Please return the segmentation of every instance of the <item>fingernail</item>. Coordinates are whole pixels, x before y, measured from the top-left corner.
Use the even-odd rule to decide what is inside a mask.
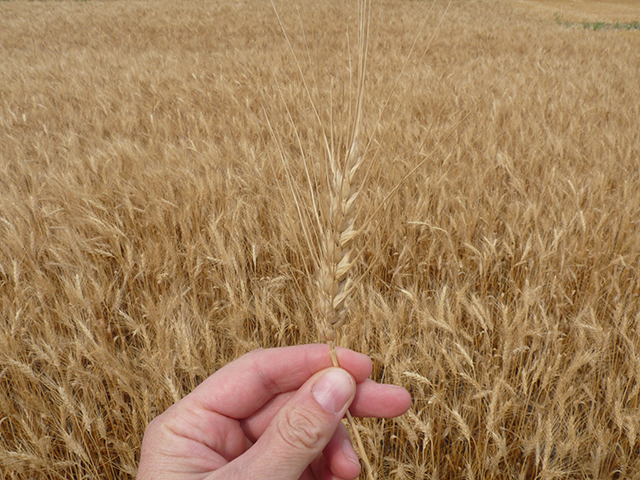
[[[326,411],[330,413],[336,413],[342,410],[353,395],[354,387],[354,383],[352,377],[343,370],[338,368],[333,368],[323,375],[312,388],[312,393],[315,399],[322,407]]]
[[[352,443],[348,440],[344,440],[343,443],[342,447],[342,451],[346,458],[354,463],[359,466],[360,466],[360,462],[354,450]]]

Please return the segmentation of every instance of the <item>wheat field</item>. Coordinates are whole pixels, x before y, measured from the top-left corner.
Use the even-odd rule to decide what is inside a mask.
[[[269,1],[222,0],[178,2],[144,0],[125,2],[0,2],[0,477],[9,479],[130,478],[134,477],[145,425],[220,367],[250,350],[318,341],[313,257],[304,233],[314,229],[297,210],[312,205],[302,159],[322,174],[327,162],[321,132],[330,132],[343,152],[354,95],[353,55],[357,26],[357,2],[332,0],[275,1],[290,47]],[[413,395],[413,408],[399,419],[358,421],[372,465],[380,479],[640,479],[640,35],[637,31],[572,29],[554,22],[554,12],[597,21],[608,3],[630,22],[640,18],[638,2],[583,2],[584,14],[570,1],[553,10],[546,1],[436,1],[391,0],[373,4],[362,123],[367,174],[356,215],[360,225],[376,211],[361,235],[355,271],[359,279],[339,342],[374,358],[374,380],[404,385]]]

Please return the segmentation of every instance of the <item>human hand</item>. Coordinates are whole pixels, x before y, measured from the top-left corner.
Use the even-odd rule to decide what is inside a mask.
[[[360,472],[360,466],[346,428],[341,421],[348,407],[353,415],[386,418],[398,416],[407,411],[411,403],[409,393],[401,387],[379,384],[367,378],[372,370],[372,363],[368,356],[346,349],[336,348],[340,368],[333,367],[327,345],[302,345],[298,346],[253,351],[226,365],[208,378],[188,395],[173,405],[149,424],[144,435],[137,479],[180,479],[325,480],[356,479]]]

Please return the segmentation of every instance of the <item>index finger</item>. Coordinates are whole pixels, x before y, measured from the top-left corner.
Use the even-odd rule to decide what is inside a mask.
[[[314,344],[259,350],[253,351],[228,364],[209,377],[182,401],[191,403],[194,407],[215,412],[231,418],[242,419],[254,413],[274,397],[283,393],[297,390],[312,376],[319,371],[332,366],[328,345]],[[344,348],[336,348],[336,353],[341,367],[349,372],[358,383],[364,381],[372,372],[372,361],[368,356]]]

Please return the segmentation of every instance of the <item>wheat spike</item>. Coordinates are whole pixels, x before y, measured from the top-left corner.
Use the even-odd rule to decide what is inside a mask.
[[[329,156],[333,180],[331,186],[331,199],[328,222],[323,240],[322,262],[319,268],[319,307],[320,320],[318,327],[321,335],[329,345],[333,365],[338,368],[339,364],[335,349],[335,342],[339,329],[345,321],[347,300],[350,292],[351,278],[349,274],[357,257],[354,253],[354,241],[359,231],[354,226],[355,206],[359,191],[358,179],[363,156],[359,153],[357,136],[358,130],[357,126],[354,131],[352,144],[345,158],[344,164],[340,165],[331,154]],[[352,429],[367,476],[371,480],[375,477],[354,420],[349,411],[347,411],[347,418]]]
[[[354,241],[358,232],[354,227],[354,208],[358,193],[357,179],[362,160],[358,150],[357,140],[354,140],[345,161],[343,166],[337,165],[335,161],[331,159],[331,166],[333,179],[331,187],[331,200],[328,223],[323,240],[323,254],[322,263],[319,268],[319,311],[321,321],[319,325],[320,333],[326,341],[331,342],[336,339],[338,330],[345,320],[345,305],[348,297],[351,280],[349,274],[354,262]]]
[[[318,267],[317,281],[319,294],[318,303],[319,320],[317,324],[320,336],[328,343],[333,366],[340,367],[335,350],[335,345],[340,327],[345,323],[346,303],[352,288],[350,274],[357,257],[354,253],[354,242],[360,230],[355,228],[355,207],[362,181],[359,175],[363,161],[358,142],[361,123],[369,29],[370,0],[361,0],[359,4],[359,43],[357,78],[357,92],[355,100],[355,114],[350,125],[347,145],[351,145],[342,160],[338,159],[328,139],[323,133],[325,147],[330,168],[330,206],[323,225],[318,214],[318,205],[314,204],[320,237],[319,255],[316,259]],[[346,415],[352,429],[367,476],[370,480],[374,479],[373,472],[353,418],[348,410]],[[311,98],[310,94],[299,64],[276,8],[272,1],[273,7],[288,45],[292,52],[307,94]],[[311,251],[315,251],[310,237],[305,230],[305,236]],[[322,123],[312,99],[311,103],[317,119]],[[295,189],[292,189],[297,206],[298,202]],[[286,163],[281,150],[281,158],[286,169]]]
[[[346,304],[350,290],[351,278],[349,274],[355,261],[354,244],[358,231],[354,226],[354,207],[359,192],[358,175],[363,158],[358,150],[357,133],[356,129],[354,138],[343,165],[339,165],[330,154],[330,162],[333,179],[331,187],[331,200],[328,223],[323,241],[323,253],[322,262],[319,268],[319,305],[320,321],[318,326],[320,333],[328,343],[333,364],[337,368],[339,364],[335,350],[335,342],[339,328],[345,322]],[[373,479],[373,472],[354,420],[348,410],[347,417],[353,432],[368,478]]]
[[[346,305],[351,289],[351,280],[350,273],[357,257],[354,253],[354,244],[359,231],[354,227],[355,219],[355,207],[361,185],[359,175],[364,157],[360,152],[358,143],[362,117],[368,38],[370,4],[368,0],[362,0],[359,5],[359,48],[357,90],[354,122],[351,126],[350,145],[343,162],[337,162],[332,149],[327,148],[327,152],[332,176],[329,214],[326,222],[319,268],[319,307],[320,321],[318,325],[320,334],[328,344],[333,365],[339,367],[339,362],[335,350],[335,342],[339,330],[345,321]],[[353,432],[368,480],[374,480],[374,475],[355,422],[348,409],[346,415]]]

